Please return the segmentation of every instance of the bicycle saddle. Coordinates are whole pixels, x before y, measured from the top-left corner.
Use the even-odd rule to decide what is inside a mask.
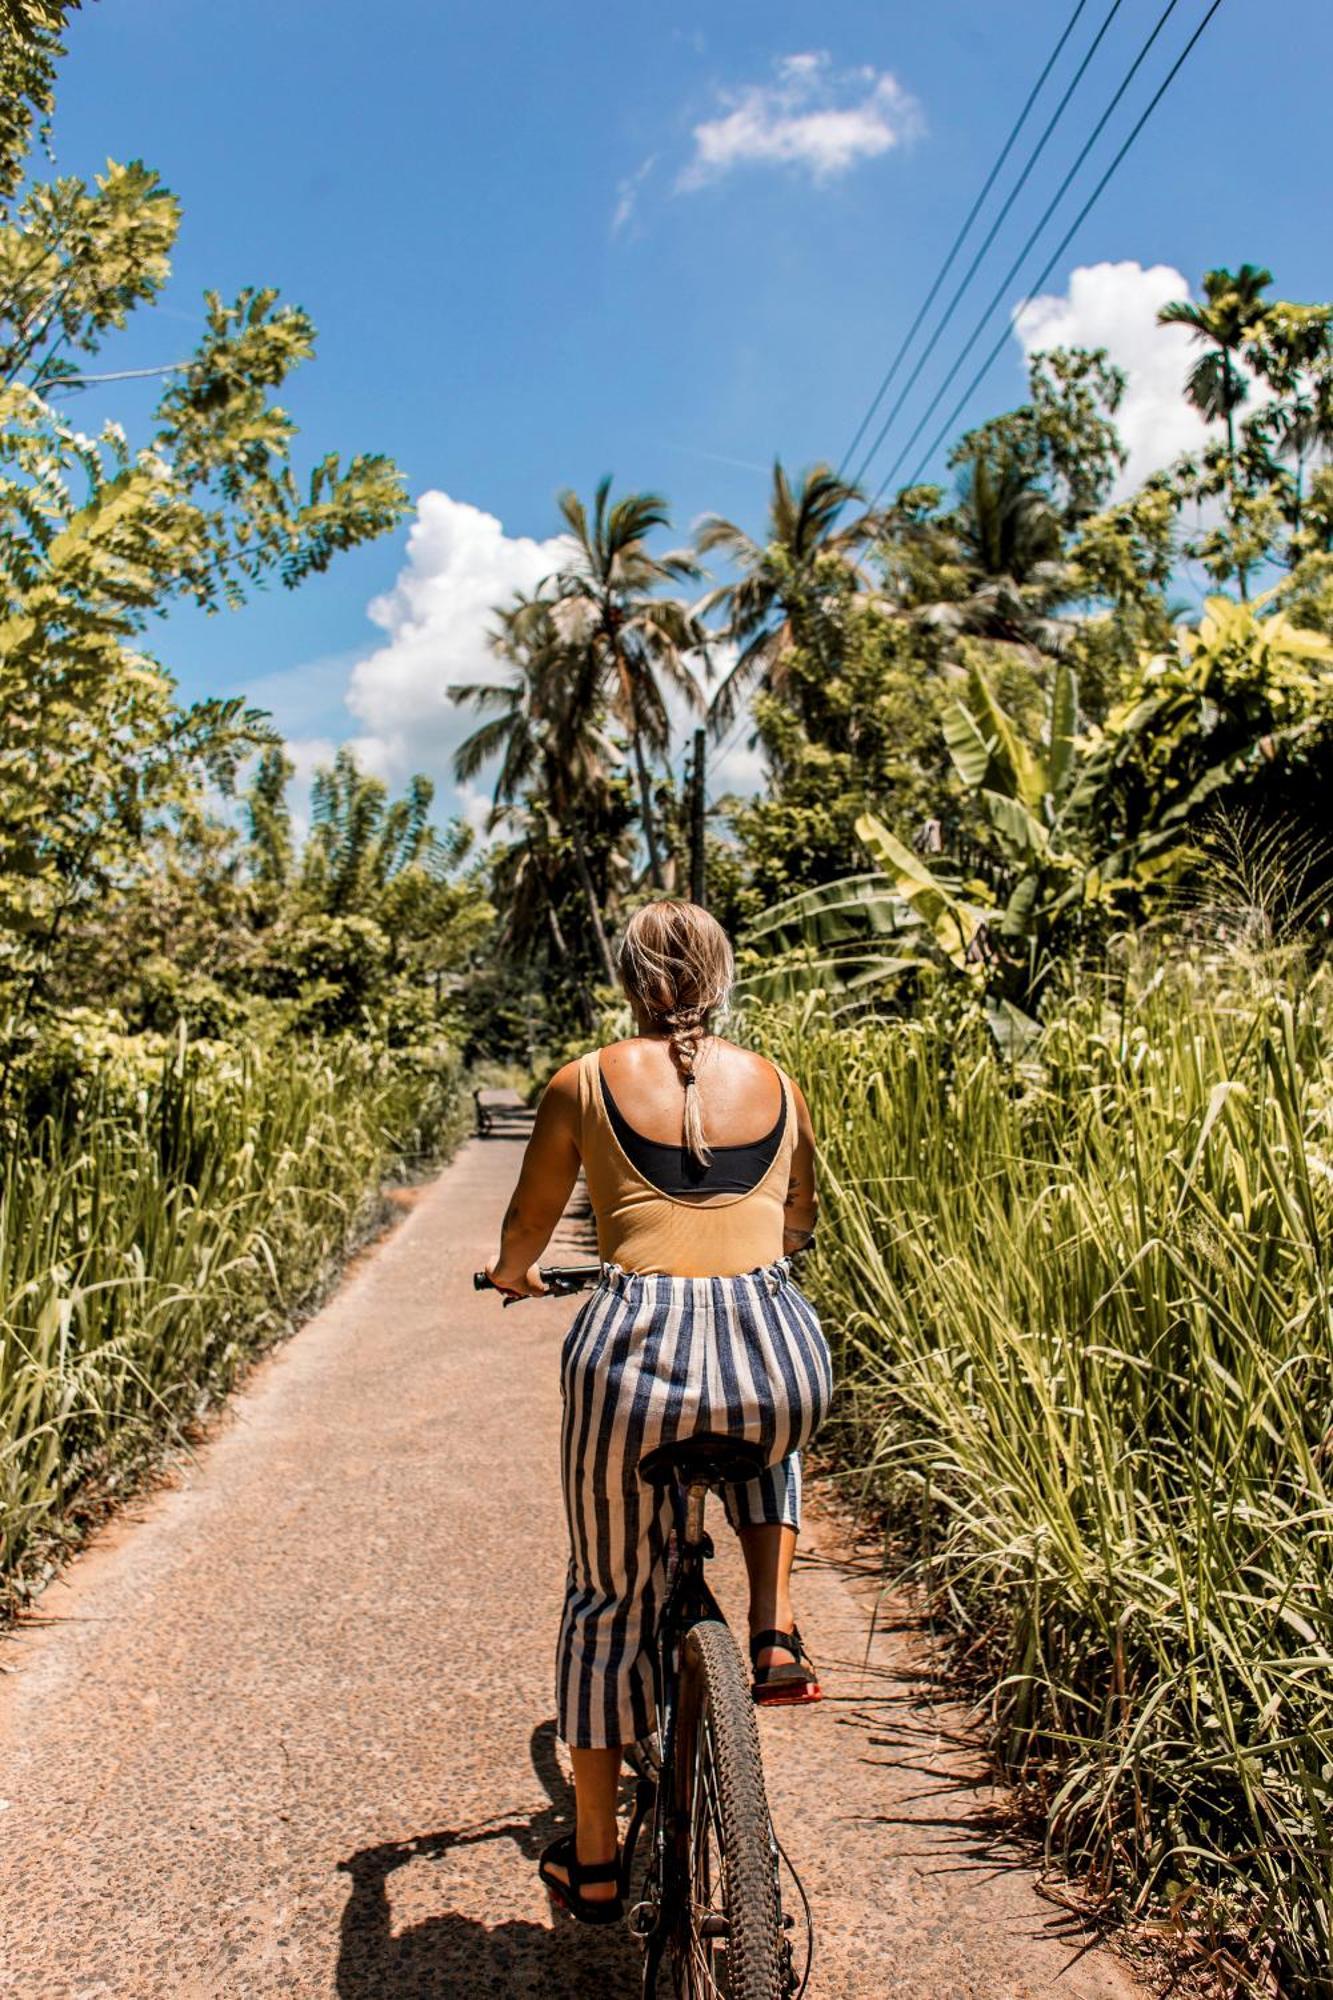
[[[703,1432],[661,1445],[640,1459],[638,1468],[641,1479],[658,1489],[675,1484],[686,1486],[698,1483],[713,1486],[745,1483],[759,1476],[767,1465],[769,1455],[764,1445],[719,1433]]]

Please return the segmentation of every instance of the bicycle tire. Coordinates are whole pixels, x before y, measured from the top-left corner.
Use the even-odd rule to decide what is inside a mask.
[[[675,1771],[682,1906],[672,1936],[672,1964],[677,2000],[782,2000],[787,1990],[777,1871],[753,1701],[735,1642],[726,1624],[706,1619],[688,1629],[682,1649]],[[698,1871],[703,1859],[711,1870],[712,1845],[717,1847],[721,1879],[715,1892],[709,1879],[702,1904]],[[713,1923],[725,1926],[720,1936],[704,1936],[699,1928],[711,1906]],[[713,1893],[720,1893],[720,1907],[711,1905]]]

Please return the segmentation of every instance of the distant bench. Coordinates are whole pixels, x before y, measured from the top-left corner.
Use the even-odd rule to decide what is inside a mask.
[[[478,1088],[473,1091],[476,1135],[480,1137],[501,1136],[527,1136],[531,1130],[535,1114],[514,1090],[505,1088]]]

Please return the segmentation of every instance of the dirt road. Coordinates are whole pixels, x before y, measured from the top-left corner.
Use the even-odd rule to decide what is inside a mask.
[[[38,1616],[0,1651],[0,1993],[28,2000],[417,2000],[489,1996],[606,2000],[637,1994],[636,1953],[625,1935],[552,1927],[533,1872],[536,1853],[566,1822],[568,1797],[552,1729],[551,1664],[564,1561],[556,1464],[557,1346],[571,1306],[546,1301],[506,1313],[471,1289],[471,1273],[491,1247],[520,1144],[472,1141],[388,1241],[301,1332],[260,1367],[217,1437],[175,1486],[138,1506],[45,1593]],[[1029,1871],[989,1840],[975,1757],[950,1746],[951,1711],[925,1706],[901,1635],[881,1634],[867,1658],[867,1583],[817,1551],[803,1560],[798,1605],[831,1699],[762,1718],[774,1818],[814,1897],[820,1934],[813,1999],[1130,2000],[1138,1990],[1115,1961],[1066,1930]],[[743,1609],[731,1550],[718,1566],[723,1603]]]

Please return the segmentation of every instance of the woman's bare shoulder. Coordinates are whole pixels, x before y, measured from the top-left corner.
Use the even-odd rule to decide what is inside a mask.
[[[579,1082],[582,1058],[576,1058],[564,1064],[552,1074],[545,1087],[544,1095],[557,1101],[578,1100]]]
[[[745,1069],[757,1074],[767,1074],[777,1068],[782,1075],[787,1074],[773,1060],[754,1050],[718,1037],[713,1045],[721,1057],[738,1070]]]

